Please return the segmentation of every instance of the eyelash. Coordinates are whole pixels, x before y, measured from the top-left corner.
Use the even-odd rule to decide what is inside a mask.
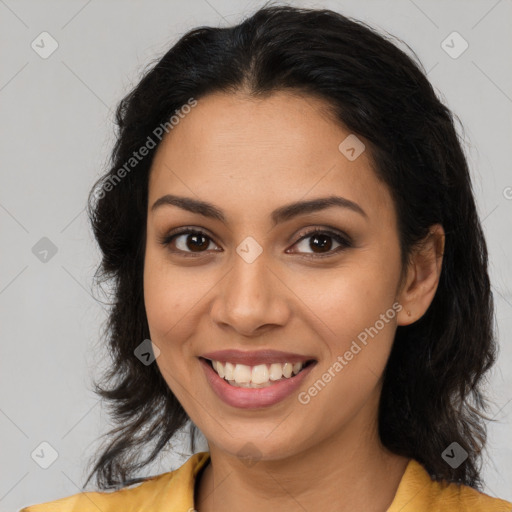
[[[326,229],[316,228],[314,229],[302,234],[298,240],[292,245],[296,245],[300,242],[315,235],[322,234],[334,239],[340,246],[324,254],[308,253],[301,253],[303,257],[316,259],[330,257],[348,248],[354,247],[349,236]],[[190,227],[185,227],[176,232],[172,232],[160,238],[159,243],[165,247],[168,247],[174,240],[176,238],[182,235],[201,235],[213,242],[212,238],[205,232],[199,229]],[[200,251],[196,253],[179,250],[174,250],[171,252],[180,254],[185,257],[200,257],[205,251]]]

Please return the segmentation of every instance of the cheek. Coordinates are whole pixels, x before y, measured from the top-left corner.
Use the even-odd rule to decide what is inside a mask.
[[[379,294],[372,286],[353,295],[349,293],[332,293],[330,299],[318,300],[318,313],[329,328],[328,339],[328,353],[319,367],[315,380],[307,388],[301,389],[300,401],[311,414],[303,419],[309,429],[314,430],[317,416],[322,416],[326,431],[333,431],[355,414],[372,397],[376,400],[379,383],[389,357],[396,329],[396,311],[392,308],[393,300],[383,290]],[[354,277],[361,286],[363,281]],[[350,283],[343,282],[347,287]]]
[[[303,276],[299,279],[295,276],[289,276],[290,280],[294,281],[293,288],[294,292],[307,307],[304,311],[308,311],[324,323],[329,339],[333,341],[339,340],[342,349],[347,340],[355,337],[366,328],[372,326],[394,303],[395,278],[393,270],[388,266],[388,270],[384,272],[384,266],[378,263],[366,262],[362,258],[357,262],[348,262],[343,266],[322,272],[317,271],[308,276]]]
[[[183,366],[180,362],[184,356],[183,351],[187,346],[179,341],[186,338],[187,320],[186,312],[190,309],[189,302],[190,296],[183,291],[190,289],[179,282],[179,273],[172,270],[170,265],[162,262],[162,258],[154,251],[148,250],[146,254],[144,272],[144,300],[151,341],[161,350],[156,362],[169,386],[174,392],[173,376],[180,375],[180,370]]]
[[[152,339],[156,342],[157,338],[161,338],[164,332],[172,327],[173,319],[169,313],[172,312],[174,317],[175,312],[179,309],[181,302],[175,291],[180,289],[171,276],[159,263],[151,254],[147,254],[145,263],[144,276],[144,300],[149,327],[152,334]]]
[[[204,279],[197,279],[197,268],[181,268],[172,264],[165,256],[165,252],[158,249],[148,248],[145,255],[144,276],[144,300],[149,327],[155,342],[159,339],[162,343],[168,336],[177,339],[175,332],[178,328],[182,329],[186,322],[187,317],[194,313],[193,307],[207,291],[207,287],[203,285]]]
[[[144,299],[151,340],[161,350],[156,362],[166,382],[181,403],[189,405],[189,392],[196,387],[192,384],[197,377],[196,372],[200,372],[200,367],[196,363],[193,340],[201,318],[206,314],[204,309],[208,294],[214,283],[212,273],[195,266],[190,267],[173,265],[163,251],[149,247],[146,252],[144,271]]]
[[[181,403],[187,402],[183,384],[190,378],[189,371],[185,371],[184,363],[186,344],[179,340],[187,339],[187,313],[190,309],[189,302],[189,287],[184,286],[179,280],[180,274],[167,263],[163,259],[157,251],[149,249],[146,252],[144,271],[144,300],[151,341],[161,350],[156,362],[164,379],[173,393]]]

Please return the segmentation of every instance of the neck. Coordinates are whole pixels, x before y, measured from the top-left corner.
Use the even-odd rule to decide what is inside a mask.
[[[324,512],[346,512],[356,510],[385,512],[392,502],[409,459],[391,453],[381,445],[375,428],[368,429],[368,418],[360,418],[347,430],[339,432],[320,443],[278,460],[243,461],[210,443],[211,460],[204,470],[197,484],[196,509],[200,512],[216,512],[227,510],[242,510],[252,512],[268,509],[270,501],[272,510],[285,510],[289,511],[320,510]]]

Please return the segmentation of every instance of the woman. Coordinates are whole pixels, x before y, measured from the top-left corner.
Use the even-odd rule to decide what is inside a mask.
[[[485,442],[484,401],[480,388],[481,379],[494,362],[493,304],[487,268],[487,249],[475,205],[467,164],[449,111],[436,96],[423,71],[397,47],[364,24],[328,10],[269,7],[231,28],[199,28],[188,33],[153,67],[117,108],[119,134],[110,171],[96,184],[90,198],[90,219],[103,256],[99,277],[114,283],[114,304],[107,327],[114,364],[97,393],[110,402],[117,426],[92,471],[100,490],[26,508],[24,512],[102,510],[201,511],[235,510],[410,511],[511,511],[512,504],[483,494],[478,465]],[[178,470],[149,478],[133,478],[138,470],[152,462],[189,419],[207,438],[209,451],[195,454]]]

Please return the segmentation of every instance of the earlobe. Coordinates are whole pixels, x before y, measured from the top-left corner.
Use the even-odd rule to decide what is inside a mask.
[[[397,324],[403,326],[411,324],[423,316],[429,307],[435,295],[441,274],[445,240],[445,233],[441,223],[431,226],[428,236],[413,249],[406,282],[397,300],[402,305],[402,309],[397,316]]]

